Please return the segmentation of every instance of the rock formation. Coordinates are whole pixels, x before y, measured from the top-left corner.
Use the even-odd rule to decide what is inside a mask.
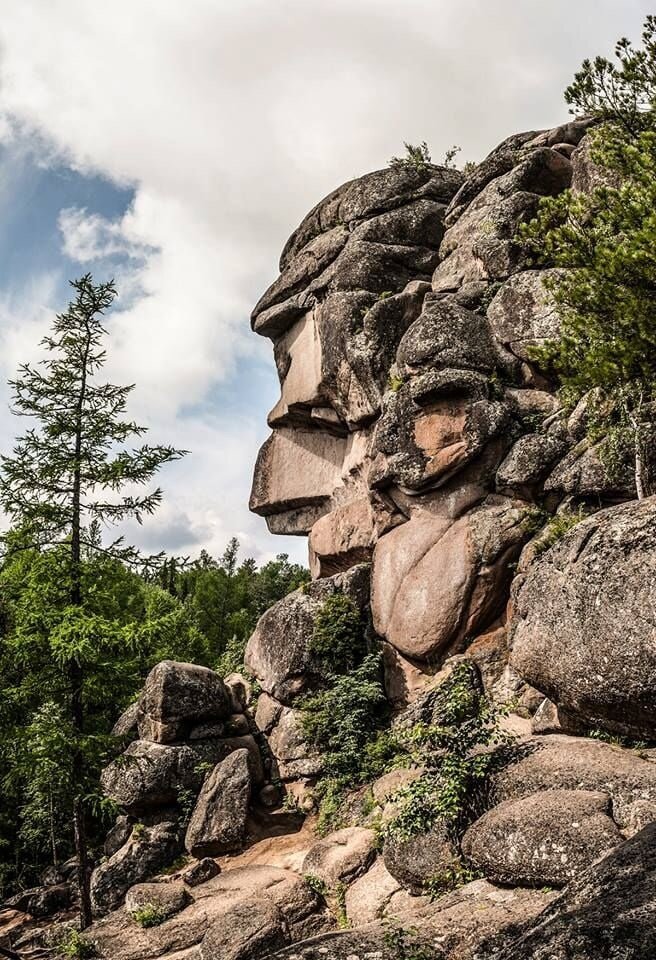
[[[598,958],[651,959],[656,931],[656,740],[655,499],[637,502],[631,472],[610,478],[585,429],[587,398],[574,411],[562,408],[553,381],[535,363],[530,347],[558,335],[560,316],[544,282],[553,271],[538,269],[515,239],[519,225],[534,216],[541,197],[593,187],[586,121],[573,121],[552,130],[528,132],[505,139],[469,176],[432,164],[388,167],[343,185],[318,204],[293,233],[281,256],[279,276],[253,310],[253,330],[272,339],[282,395],[268,418],[272,433],[258,455],[250,504],[274,532],[307,536],[313,581],[265,612],[247,646],[246,665],[258,685],[257,705],[250,703],[250,681],[183,664],[161,663],[150,674],[138,703],[119,723],[119,732],[139,735],[103,774],[103,788],[123,811],[91,880],[98,921],[90,931],[100,956],[120,960],[233,960],[412,956],[488,960],[530,956],[561,960]],[[381,644],[386,690],[398,727],[442,723],[444,690],[454,664],[467,663],[471,688],[512,707],[508,725],[518,735],[501,749],[475,811],[457,838],[438,821],[412,838],[386,839],[381,852],[373,827],[387,819],[397,791],[422,771],[391,771],[370,786],[370,815],[320,840],[301,831],[294,846],[285,846],[268,812],[284,790],[303,807],[323,760],[304,740],[298,704],[326,680],[312,641],[321,608],[334,595],[347,598],[371,644]],[[436,875],[455,875],[464,862],[474,879],[432,901],[425,890]],[[185,850],[195,859],[171,877],[152,878]],[[149,930],[134,923],[140,905],[160,910],[158,925]],[[248,862],[211,859],[239,849],[249,842]],[[260,847],[251,819],[269,824]],[[550,516],[569,521],[551,529]]]

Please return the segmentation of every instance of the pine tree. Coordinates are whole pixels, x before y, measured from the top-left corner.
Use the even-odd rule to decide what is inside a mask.
[[[65,558],[61,570],[68,602],[66,639],[60,643],[59,653],[67,679],[66,711],[74,737],[71,754],[72,822],[78,866],[81,924],[84,929],[91,921],[85,805],[88,739],[85,728],[85,651],[99,626],[85,622],[84,601],[85,579],[83,573],[85,552],[99,552],[123,562],[137,563],[139,552],[120,537],[105,546],[100,541],[101,527],[134,517],[140,523],[144,515],[152,514],[162,499],[159,487],[140,494],[138,489],[148,484],[161,466],[185,454],[174,447],[144,444],[133,451],[120,447],[132,438],[143,436],[145,429],[125,417],[127,399],[134,385],[118,386],[95,379],[106,361],[104,315],[116,296],[114,282],[95,284],[89,274],[71,283],[76,295],[64,313],[57,315],[50,333],[41,341],[47,356],[41,363],[21,365],[17,378],[11,382],[14,412],[35,421],[16,442],[11,455],[0,458],[0,503],[21,534],[21,547],[42,550],[54,549]],[[9,550],[15,540],[6,542]]]
[[[651,15],[644,24],[642,48],[634,48],[626,38],[617,42],[615,63],[602,57],[585,61],[565,95],[575,114],[585,113],[598,121],[590,135],[592,160],[604,175],[590,194],[567,191],[555,198],[543,198],[536,220],[520,229],[521,240],[544,265],[562,268],[548,283],[561,315],[560,339],[534,353],[534,359],[551,366],[559,376],[562,396],[568,406],[588,395],[588,430],[591,440],[600,442],[600,453],[609,474],[620,477],[624,464],[631,458],[638,499],[653,492],[653,424],[656,394],[656,18]]]

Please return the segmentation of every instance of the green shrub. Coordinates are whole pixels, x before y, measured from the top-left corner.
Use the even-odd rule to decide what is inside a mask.
[[[314,893],[323,898],[325,898],[327,891],[327,887],[325,881],[321,878],[313,874],[305,874],[304,879],[306,883]]]
[[[338,881],[330,891],[330,898],[334,904],[334,912],[338,927],[341,929],[347,929],[350,925],[346,910],[346,894],[348,887],[344,882]]]
[[[571,529],[586,518],[587,515],[581,507],[578,511],[564,511],[553,516],[547,523],[542,534],[535,545],[535,555],[538,556],[545,552],[564,537]]]
[[[415,930],[396,926],[388,929],[384,936],[384,944],[397,960],[436,960],[436,953],[427,943],[418,936]]]
[[[158,926],[166,920],[166,915],[162,908],[153,903],[147,903],[138,908],[131,913],[132,919],[142,927],[147,928]]]
[[[309,645],[310,652],[328,674],[341,674],[352,669],[361,662],[366,652],[365,625],[360,612],[353,601],[343,593],[335,593],[324,601],[315,617],[313,633]]]
[[[84,936],[77,929],[69,929],[62,937],[57,944],[56,950],[60,956],[69,960],[85,960],[96,956],[97,954],[94,944]]]
[[[427,772],[399,791],[394,797],[401,802],[400,811],[387,827],[387,834],[403,840],[427,831],[438,821],[444,823],[455,838],[459,835],[479,797],[490,769],[496,758],[494,752],[488,748],[508,741],[509,737],[500,730],[498,721],[500,713],[472,683],[470,664],[465,661],[457,665],[444,685],[444,698],[440,705],[440,724],[419,723],[405,733],[406,746],[415,764]]]
[[[335,677],[331,686],[305,697],[301,704],[301,721],[305,736],[323,755],[326,778],[340,780],[346,785],[351,785],[359,782],[368,743],[375,738],[387,715],[387,702],[383,688],[380,654],[372,653],[365,657],[361,664],[347,674]]]
[[[393,168],[407,168],[419,170],[425,170],[431,163],[431,155],[426,141],[422,142],[418,145],[414,145],[404,141],[404,146],[406,151],[406,155],[402,157],[393,156],[389,162],[389,166]]]

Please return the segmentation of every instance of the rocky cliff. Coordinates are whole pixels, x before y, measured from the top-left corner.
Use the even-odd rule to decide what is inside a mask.
[[[101,956],[118,960],[249,960],[269,956],[296,958],[516,958],[648,960],[656,940],[656,678],[656,500],[636,501],[631,469],[611,479],[586,431],[586,398],[573,411],[562,408],[548,372],[537,368],[529,348],[557,335],[560,315],[543,282],[550,271],[537,268],[514,239],[520,224],[534,217],[541,196],[591,189],[600,177],[591,160],[585,120],[525,133],[507,139],[468,175],[432,165],[390,167],[348,182],[320,202],[293,233],[281,256],[280,275],[254,308],[253,329],[272,340],[282,393],[268,420],[272,431],[257,460],[250,506],[274,532],[308,536],[313,582],[272,607],[259,623],[245,651],[250,680],[180,664],[162,664],[150,675],[138,705],[120,728],[136,738],[104,775],[105,791],[123,810],[91,883],[99,920],[89,934]],[[369,786],[369,811],[320,840],[280,803],[284,793],[308,812],[324,758],[305,741],[298,705],[326,679],[311,639],[327,597],[345,596],[362,621],[369,646],[382,645],[386,694],[397,723],[438,722],[440,695],[456,664],[467,663],[474,684],[492,703],[511,704],[503,760],[494,766],[483,798],[454,843],[437,823],[410,839],[381,842],[377,829],[416,770],[391,771]],[[455,858],[476,878],[431,898],[429,882]],[[158,912],[156,925],[134,924],[141,903]],[[152,876],[183,853],[185,865],[152,883]]]

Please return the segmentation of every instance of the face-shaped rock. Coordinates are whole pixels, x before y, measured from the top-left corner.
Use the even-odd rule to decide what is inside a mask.
[[[272,532],[307,534],[319,518],[366,496],[366,476],[373,421],[377,418],[390,366],[401,336],[420,311],[443,235],[442,224],[446,206],[463,181],[456,171],[430,166],[421,169],[401,167],[379,171],[342,186],[313,209],[289,241],[281,259],[281,275],[263,296],[253,313],[253,329],[274,339],[276,361],[281,382],[281,397],[268,418],[274,432],[259,453],[250,507],[266,517]]]
[[[531,502],[557,458],[566,454],[573,442],[563,423],[550,424],[556,406],[551,385],[533,368],[528,347],[557,333],[558,319],[541,277],[513,241],[520,223],[535,212],[541,196],[557,194],[572,182],[571,153],[585,134],[585,125],[573,123],[553,131],[523,134],[506,141],[465,180],[457,172],[437,167],[391,167],[342,186],[313,209],[288,242],[281,259],[281,275],[259,301],[252,317],[255,331],[272,338],[282,393],[268,420],[273,432],[259,453],[250,506],[266,518],[271,532],[308,534],[313,577],[331,576],[372,557],[371,613],[376,631],[410,662],[434,664],[465,646],[504,609],[514,561],[530,531]],[[534,431],[538,439],[513,455],[515,444]],[[536,464],[543,450],[551,451],[548,465]],[[496,476],[503,462],[503,483]]]

